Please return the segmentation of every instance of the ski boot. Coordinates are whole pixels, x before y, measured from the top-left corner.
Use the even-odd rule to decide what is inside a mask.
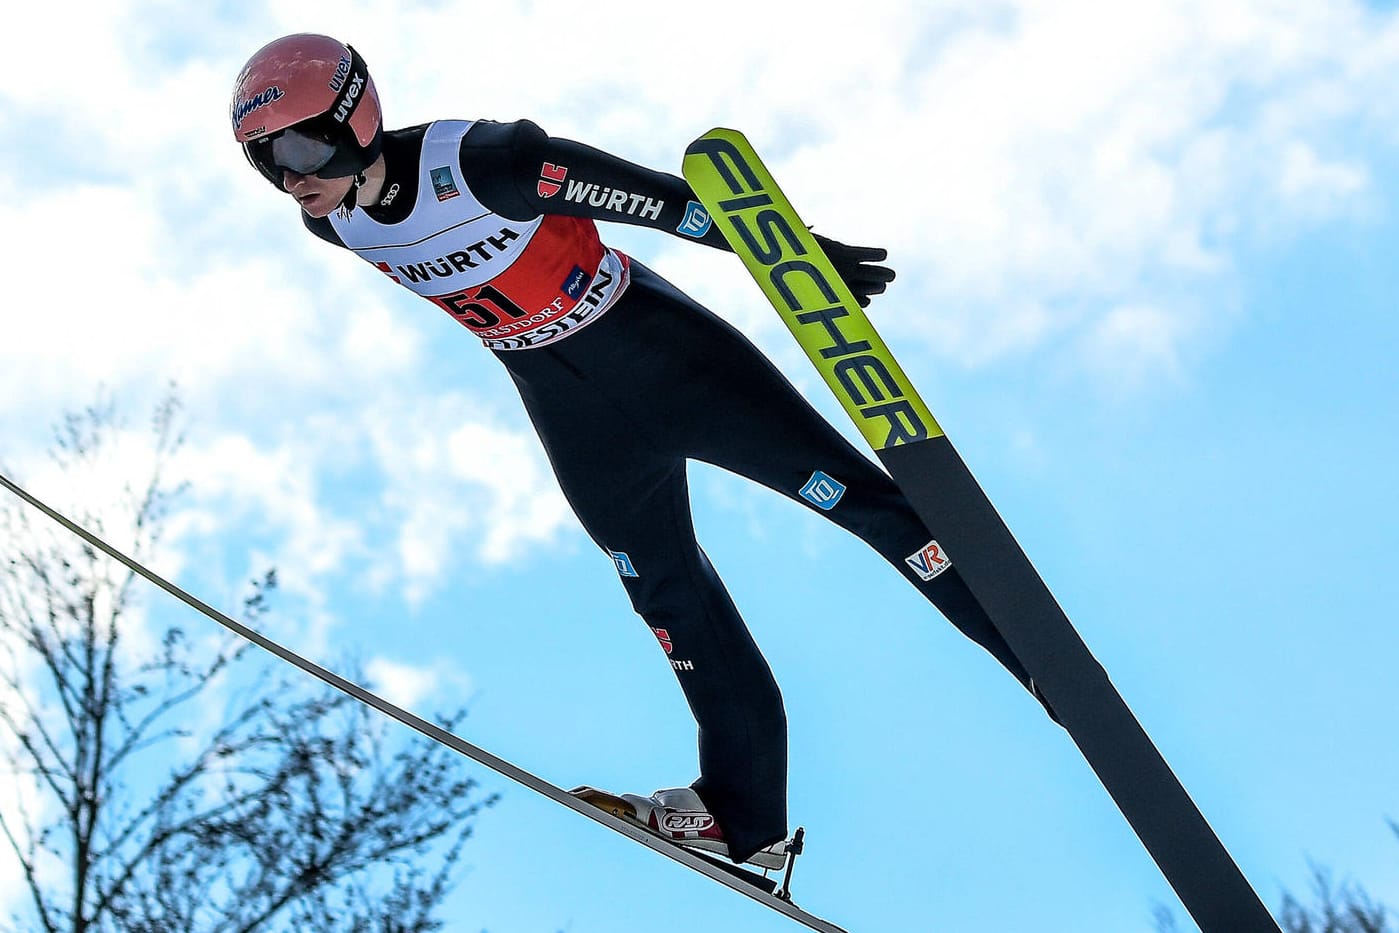
[[[659,836],[680,846],[725,859],[730,859],[729,847],[715,818],[709,813],[697,793],[689,787],[659,790],[648,797],[630,794],[617,795],[586,786],[569,791],[574,796],[619,818],[640,826]],[[780,869],[787,863],[788,841],[784,840],[760,850],[748,858],[745,863],[767,870]]]

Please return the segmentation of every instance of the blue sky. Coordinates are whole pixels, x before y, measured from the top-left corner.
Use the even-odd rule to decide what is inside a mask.
[[[902,4],[874,1],[835,17],[717,2],[689,23],[640,3],[598,3],[581,22],[565,3],[246,4],[197,15],[168,2],[110,3],[75,35],[65,3],[27,10],[0,40],[0,233],[13,275],[0,308],[0,459],[54,503],[103,500],[110,489],[60,484],[41,458],[52,420],[105,387],[137,413],[177,380],[191,427],[179,471],[193,483],[159,567],[215,604],[232,606],[241,580],[275,562],[284,584],[269,634],[321,660],[359,657],[389,695],[425,715],[469,702],[463,737],[553,781],[644,792],[694,777],[693,730],[669,670],[610,569],[569,515],[498,365],[446,316],[301,231],[294,207],[245,166],[226,127],[227,94],[241,62],[267,39],[305,29],[351,40],[373,68],[391,126],[444,117],[532,118],[553,131],[674,172],[689,141],[717,124],[745,130],[808,222],[839,239],[887,246],[900,277],[872,317],[1090,646],[1268,904],[1307,886],[1310,858],[1399,905],[1399,845],[1384,820],[1399,813],[1392,660],[1397,655],[1399,414],[1394,256],[1399,252],[1399,24],[1390,5],[1161,0]],[[782,682],[792,728],[791,810],[810,835],[796,883],[802,904],[853,930],[1150,931],[1153,903],[1175,904],[1167,886],[1072,745],[1015,686],[861,544],[775,496],[705,467],[692,473],[697,530]],[[488,774],[504,801],[479,821],[448,929],[508,933],[791,928],[787,921]],[[609,226],[604,235],[743,327],[841,429],[854,433],[736,260],[660,234]],[[13,868],[0,856],[0,898],[14,889]],[[136,438],[114,470],[141,464]],[[153,593],[150,624],[173,616]]]

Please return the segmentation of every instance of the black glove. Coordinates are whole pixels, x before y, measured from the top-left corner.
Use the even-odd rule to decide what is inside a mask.
[[[883,293],[888,285],[896,276],[893,269],[877,264],[887,260],[887,249],[849,246],[814,233],[813,236],[861,307],[869,307],[871,296]]]

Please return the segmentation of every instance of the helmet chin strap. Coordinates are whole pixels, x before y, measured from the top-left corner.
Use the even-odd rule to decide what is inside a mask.
[[[338,208],[342,217],[348,217],[357,205],[358,192],[367,182],[366,175],[362,172],[356,174],[353,178],[351,186]]]

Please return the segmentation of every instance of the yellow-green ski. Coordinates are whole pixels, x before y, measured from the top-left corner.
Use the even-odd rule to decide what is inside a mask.
[[[684,173],[707,209],[868,442],[876,450],[942,436],[942,430],[807,228],[801,224],[787,199],[739,132],[717,128],[692,145],[686,153]]]
[[[716,128],[688,147],[683,172],[691,187],[808,354],[1025,669],[1047,705],[1070,735],[1204,933],[1279,933],[1278,926],[1086,646],[984,492],[742,134]]]

